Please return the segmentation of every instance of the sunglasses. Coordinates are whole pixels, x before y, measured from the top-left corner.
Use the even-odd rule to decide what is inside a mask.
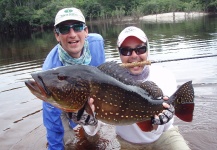
[[[147,49],[147,47],[145,44],[144,46],[140,46],[135,48],[123,48],[125,47],[121,48],[123,47],[118,47],[120,54],[124,56],[131,56],[133,51],[136,51],[134,52],[138,55],[146,53]]]
[[[59,33],[64,34],[68,34],[70,32],[70,28],[73,28],[74,32],[80,32],[85,29],[86,25],[85,27],[85,24],[81,23],[77,24],[67,25],[60,25],[60,26],[56,28],[56,32]]]

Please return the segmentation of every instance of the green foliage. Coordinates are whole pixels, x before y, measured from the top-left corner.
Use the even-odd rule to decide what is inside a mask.
[[[23,29],[31,27],[32,28],[44,27],[48,27],[53,26],[56,13],[62,8],[67,7],[77,7],[81,9],[86,17],[87,20],[94,19],[116,19],[120,21],[123,19],[123,16],[131,16],[138,19],[141,16],[149,14],[153,14],[169,12],[176,11],[187,11],[185,12],[194,11],[202,11],[217,12],[217,0],[161,0],[105,0],[66,0],[62,1],[56,0],[0,0],[0,32],[8,29],[8,27],[14,31]]]
[[[84,2],[81,9],[85,10],[82,12],[86,15],[84,16],[87,16],[87,19],[93,18],[97,19],[95,18],[99,17],[102,7],[97,1],[93,0],[88,0],[90,1],[86,1],[85,4]]]

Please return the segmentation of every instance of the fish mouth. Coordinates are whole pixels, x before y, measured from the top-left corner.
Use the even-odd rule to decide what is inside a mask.
[[[44,83],[42,78],[39,76],[35,74],[32,74],[33,80],[29,80],[25,81],[25,84],[34,95],[40,99],[44,100],[48,99],[51,95],[51,93],[47,88]]]

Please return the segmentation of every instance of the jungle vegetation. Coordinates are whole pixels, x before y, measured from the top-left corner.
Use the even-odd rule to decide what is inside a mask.
[[[82,10],[88,22],[89,21],[102,20],[115,19],[121,21],[121,19],[127,16],[137,18],[146,15],[151,14],[155,14],[169,12],[177,12],[182,11],[186,12],[199,11],[205,12],[216,13],[217,9],[217,0],[132,0],[70,0],[66,0],[62,1],[56,0],[0,0],[0,33],[9,32],[15,32],[24,31],[42,28],[53,27],[54,22],[54,18],[56,14],[61,8],[68,7],[76,7]]]

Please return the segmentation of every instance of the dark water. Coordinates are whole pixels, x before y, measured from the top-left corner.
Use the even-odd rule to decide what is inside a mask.
[[[184,137],[189,143],[191,149],[217,149],[217,129],[216,125],[217,121],[217,100],[216,96],[217,88],[217,63],[216,59],[217,51],[217,16],[207,16],[191,20],[181,21],[177,23],[167,23],[129,22],[116,25],[107,23],[95,25],[89,25],[89,31],[102,34],[105,40],[105,49],[107,61],[114,60],[118,60],[118,54],[116,48],[116,40],[119,32],[125,27],[131,24],[142,28],[149,38],[151,49],[151,60],[164,60],[180,58],[184,58],[185,60],[179,61],[175,61],[153,64],[154,65],[161,65],[173,71],[177,79],[179,85],[189,80],[193,81],[195,92],[195,104],[194,119],[190,124],[176,119],[175,124],[179,126],[180,131]],[[8,35],[0,35],[0,77],[1,81],[0,88],[0,141],[1,149],[39,149],[45,146],[45,142],[41,140],[45,138],[45,132],[42,125],[41,108],[41,101],[36,99],[28,90],[24,85],[24,81],[30,78],[30,73],[40,71],[44,59],[49,51],[56,43],[54,36],[51,30],[47,31],[28,34],[22,37],[12,37]],[[109,146],[112,149],[118,149],[119,145],[115,139],[115,134],[112,127],[108,126],[103,128],[102,132],[103,138],[101,138],[97,144],[98,149],[104,149]],[[79,149],[84,148],[85,140],[79,142]],[[199,59],[185,59],[200,56],[204,57]],[[91,148],[97,149],[96,145]]]

